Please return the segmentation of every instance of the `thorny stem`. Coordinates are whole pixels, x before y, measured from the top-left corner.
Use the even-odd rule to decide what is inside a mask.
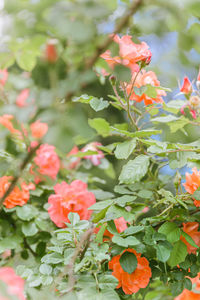
[[[31,160],[36,151],[40,146],[41,145],[40,143],[35,147],[31,149],[31,150],[25,158],[20,167],[19,166],[19,170],[15,177],[13,179],[9,187],[5,193],[0,200],[0,210],[2,207],[3,203],[7,197],[8,197],[15,187],[19,179],[20,178],[23,171],[27,165]]]
[[[112,85],[113,90],[115,94],[123,109],[126,110],[126,106],[125,105],[121,99],[121,98],[118,93],[117,90],[116,85]]]
[[[79,254],[81,253],[81,259],[83,258],[87,249],[86,247],[88,247],[90,242],[90,238],[93,233],[93,227],[90,227],[87,231],[83,233],[80,240],[75,249],[72,257],[69,264],[64,268],[63,273],[64,274],[68,274],[68,280],[69,290],[68,288],[67,292],[63,293],[64,294],[71,292],[74,288],[75,283],[76,281],[74,272],[74,268],[76,260]],[[86,242],[85,248],[82,251],[82,247],[85,243]],[[82,254],[83,252],[84,254]]]

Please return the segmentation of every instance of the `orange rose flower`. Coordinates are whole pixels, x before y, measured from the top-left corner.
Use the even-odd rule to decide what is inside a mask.
[[[30,195],[29,194],[29,190],[33,190],[35,189],[35,185],[31,183],[27,185],[25,182],[22,182],[21,184],[21,188],[20,188],[17,186],[15,186],[13,190],[5,200],[4,199],[3,205],[7,208],[9,209],[14,207],[17,206],[22,206],[26,204],[29,199]],[[2,198],[9,187],[10,185],[10,181],[12,180],[12,176],[4,176],[0,178],[0,198]]]
[[[50,205],[48,212],[52,221],[59,227],[66,227],[65,222],[69,222],[68,215],[71,212],[78,213],[81,220],[88,220],[93,212],[87,209],[97,202],[93,193],[87,190],[87,184],[80,180],[76,180],[69,184],[63,181],[61,184],[57,184],[54,186],[55,194],[49,196],[48,202]]]
[[[48,129],[48,125],[45,123],[40,122],[40,120],[37,120],[37,121],[31,124],[30,127],[32,135],[34,138],[39,139],[41,138],[47,133]]]
[[[185,94],[190,94],[192,91],[192,85],[188,77],[184,77],[184,80],[181,88],[180,91]]]
[[[199,170],[198,172],[196,167],[192,169],[193,173],[191,174],[190,175],[187,171],[186,174],[186,181],[183,185],[187,192],[191,194],[193,194],[200,186],[200,172]],[[200,207],[200,200],[198,200],[194,199],[194,204],[196,207]]]
[[[139,44],[135,44],[131,39],[132,37],[128,35],[122,36],[122,38],[121,39],[118,35],[113,35],[113,39],[115,43],[119,44],[119,56],[112,57],[111,54],[110,50],[105,51],[100,57],[104,59],[105,59],[109,66],[113,69],[116,64],[121,64],[130,68],[132,72],[136,72],[139,71],[139,67],[137,63],[141,61],[145,61],[147,65],[150,62],[152,54],[150,50],[149,51],[149,46],[144,42],[143,42]]]
[[[140,288],[144,288],[147,286],[152,275],[148,260],[144,257],[141,257],[141,254],[136,252],[134,249],[127,248],[129,249],[124,250],[122,254],[127,251],[130,252],[134,253],[137,259],[137,268],[130,274],[124,271],[120,264],[120,259],[121,255],[114,256],[110,262],[109,263],[109,268],[113,270],[112,275],[117,278],[119,282],[116,288],[118,288],[122,287],[123,290],[125,294],[131,294],[136,293],[138,292]]]
[[[184,289],[182,293],[177,297],[173,300],[200,300],[200,273],[198,273],[198,276],[194,278],[190,278],[194,287],[192,291],[190,291],[186,289]]]
[[[138,74],[139,73],[135,73],[133,74],[131,82],[127,85],[126,90],[126,91],[129,96],[131,101],[132,100],[138,102],[140,102],[144,100],[145,105],[153,104],[154,102],[158,103],[162,103],[163,101],[162,96],[164,96],[166,95],[165,91],[160,89],[156,89],[156,96],[155,98],[147,96],[144,92],[142,95],[137,95],[134,93],[133,86],[133,81],[135,81],[134,84],[135,87],[139,88],[148,84],[149,84],[156,87],[157,85],[159,88],[160,84],[160,83],[156,76],[156,75],[153,71],[149,71],[147,72],[144,70],[143,70]]]
[[[188,223],[183,223],[183,231],[189,235],[193,240],[196,244],[196,245],[200,247],[200,231],[198,231],[199,225],[199,223],[195,222],[186,222]],[[180,239],[186,244],[188,253],[191,254],[191,253],[196,254],[197,248],[190,245],[182,235]]]

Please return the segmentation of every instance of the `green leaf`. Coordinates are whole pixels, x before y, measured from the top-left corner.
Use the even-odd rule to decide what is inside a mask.
[[[95,223],[97,223],[102,219],[104,218],[109,207],[109,206],[105,208],[100,211],[99,213],[95,214],[92,221]]]
[[[133,151],[135,149],[136,145],[136,139],[131,139],[133,140],[123,142],[123,143],[118,144],[114,152],[115,155],[117,159],[127,159]]]
[[[103,109],[108,107],[109,106],[109,102],[105,100],[103,100],[103,98],[98,99],[98,98],[92,96],[86,95],[88,94],[84,94],[79,97],[75,97],[71,100],[74,102],[78,102],[88,104],[90,104],[91,108],[95,110],[96,112],[99,111],[103,110]]]
[[[107,224],[103,224],[100,229],[96,236],[96,240],[98,243],[102,243],[103,241],[103,236],[107,226]]]
[[[74,226],[80,221],[80,217],[78,213],[74,213],[70,212],[68,215],[68,218],[72,226]]]
[[[166,116],[157,117],[152,119],[151,121],[153,122],[164,123],[168,123],[173,121],[177,121],[179,118],[173,115],[170,114]]]
[[[109,288],[101,290],[101,293],[99,294],[99,298],[95,298],[95,299],[99,300],[103,300],[107,299],[112,300],[120,300],[119,296],[118,295],[115,290],[114,290],[110,288],[108,289]],[[94,299],[93,295],[91,299],[92,300]],[[87,298],[82,298],[85,299]]]
[[[175,243],[169,259],[168,262],[168,263],[171,267],[175,267],[176,266],[180,263],[184,261],[187,255],[187,247],[180,239],[179,241]]]
[[[140,245],[141,243],[138,239],[133,236],[128,236],[130,237],[123,238],[119,235],[114,235],[112,239],[112,242],[120,246],[125,247]]]
[[[139,96],[143,96],[141,95],[144,94],[146,90],[146,86],[141,86],[140,88],[136,87],[132,88],[134,89],[134,93]]]
[[[162,133],[162,131],[160,130],[151,129],[138,131],[132,132],[130,132],[126,130],[117,128],[113,126],[110,126],[111,131],[112,130],[114,130],[110,133],[116,135],[117,133],[121,136],[126,136],[134,138],[135,137],[139,137],[137,138],[144,137],[148,137],[152,135],[156,135]]]
[[[7,53],[3,52],[5,53],[0,53],[0,68],[2,69],[6,69],[12,65],[14,64],[15,60],[15,59],[12,53]]]
[[[16,211],[17,216],[22,220],[27,221],[29,221],[38,215],[38,211],[34,206],[27,204],[21,207],[19,206],[17,206]]]
[[[147,84],[146,87],[145,93],[148,97],[152,98],[156,98],[157,96],[157,87],[150,85],[152,84]]]
[[[99,286],[101,289],[112,288],[110,289],[115,289],[118,284],[118,279],[111,275],[104,275],[100,276],[98,282],[99,282]]]
[[[144,155],[138,155],[134,160],[130,160],[127,164],[123,166],[121,173],[119,177],[120,183],[124,183],[129,184],[139,181],[145,176],[148,170],[149,164],[149,157]]]
[[[176,281],[172,283],[171,286],[171,291],[173,296],[177,296],[182,293],[183,289],[183,282],[181,281]]]
[[[192,194],[193,196],[196,200],[200,200],[200,190],[197,190]]]
[[[0,241],[0,253],[2,253],[6,250],[11,249],[16,249],[22,241],[22,237],[21,236],[13,235],[8,237],[7,237],[1,240]]]
[[[175,223],[169,222],[165,222],[158,230],[158,232],[166,235],[168,241],[172,243],[176,242],[180,239],[181,233],[181,231]]]
[[[31,236],[35,235],[38,231],[38,229],[35,224],[36,223],[24,223],[22,226],[22,231],[25,236]]]
[[[42,256],[41,262],[47,264],[54,264],[56,265],[62,262],[63,262],[64,259],[62,255],[58,253],[51,253],[49,254],[48,254],[43,257]]]
[[[181,229],[181,234],[186,240],[190,245],[196,248],[200,248],[199,247],[194,241],[192,238],[192,237],[182,230]]]
[[[37,61],[35,53],[31,51],[20,51],[16,53],[16,60],[20,68],[26,71],[32,71],[35,66]]]
[[[99,98],[94,98],[90,101],[90,105],[96,112],[99,111],[100,111],[108,107],[109,106],[109,102],[105,100],[102,99],[104,98],[97,99]]]
[[[106,201],[101,201],[96,203],[87,209],[92,210],[101,210],[111,205],[114,201],[115,200],[104,200]]]
[[[183,116],[182,116],[174,122],[171,122],[168,124],[170,128],[171,133],[175,133],[177,130],[181,129],[186,125],[190,123],[190,120],[186,118]]]
[[[124,236],[133,235],[137,233],[142,231],[142,229],[143,231],[145,227],[143,226],[131,226],[127,228],[122,234]]]
[[[97,131],[98,134],[103,136],[104,137],[108,136],[110,132],[110,127],[108,122],[102,118],[93,118],[95,119],[90,119],[88,120],[88,124]]]
[[[171,248],[170,247],[166,247],[166,244],[163,242],[159,242],[156,246],[157,257],[159,261],[164,262],[165,262],[169,259],[171,251]]]
[[[190,290],[192,290],[192,283],[190,279],[191,278],[184,278],[184,288]]]
[[[107,213],[106,214],[106,220],[109,221],[113,219],[119,218],[123,216],[126,221],[129,222],[133,220],[134,216],[131,212],[128,211],[124,208],[117,205],[111,205],[108,209]]]
[[[46,275],[50,275],[51,274],[53,269],[52,268],[50,265],[45,264],[41,264],[39,270],[41,274]]]
[[[119,261],[121,266],[125,272],[129,273],[130,274],[134,272],[137,267],[137,259],[134,253],[127,251],[125,252],[121,255],[121,256]]]

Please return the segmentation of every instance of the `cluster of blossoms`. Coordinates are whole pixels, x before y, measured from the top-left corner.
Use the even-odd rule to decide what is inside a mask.
[[[120,88],[126,95],[128,99],[136,102],[140,102],[144,101],[144,104],[147,105],[155,103],[162,103],[163,101],[162,96],[166,95],[165,91],[160,88],[160,83],[156,75],[153,71],[146,71],[142,69],[150,63],[152,54],[148,46],[145,42],[138,44],[134,43],[131,39],[132,36],[126,35],[121,38],[117,35],[113,35],[113,39],[119,46],[119,56],[112,57],[109,49],[104,53],[101,56],[107,63],[112,70],[117,64],[121,64],[129,68],[130,68],[132,76],[130,83],[122,82],[120,84]],[[151,97],[146,93],[136,94],[133,87],[140,88],[148,85],[154,86],[156,95]],[[104,75],[109,75],[109,74],[104,71]]]
[[[163,102],[163,98],[166,94],[164,90],[160,87],[160,83],[154,72],[142,69],[150,63],[152,54],[147,44],[143,42],[139,44],[135,44],[128,35],[121,37],[114,35],[113,39],[119,46],[119,56],[112,57],[109,49],[100,56],[105,59],[111,69],[114,69],[116,65],[121,65],[130,68],[132,77],[130,83],[121,82],[120,87],[127,96],[129,100],[136,102],[144,101],[144,105],[149,105]],[[48,209],[49,217],[56,226],[60,228],[65,228],[69,220],[68,216],[71,212],[79,214],[81,220],[89,220],[93,211],[88,209],[96,203],[95,195],[89,191],[86,183],[80,180],[75,180],[70,183],[63,181],[54,185],[54,189],[55,193],[50,195],[48,199]],[[121,288],[125,294],[130,295],[137,292],[142,288],[146,288],[152,275],[148,260],[134,249],[128,248],[121,253],[113,257],[109,262],[108,266],[114,277],[118,279],[117,289]],[[56,181],[61,165],[60,159],[54,146],[46,143],[41,145],[37,150],[30,169],[30,173],[34,175],[35,184],[39,184],[47,176]],[[20,124],[21,130],[14,128],[14,115],[4,115],[0,117],[0,123],[19,139],[23,139],[30,131],[31,137],[29,152],[31,147],[35,147],[39,145],[39,140],[48,132],[48,125],[37,120],[27,128]],[[67,158],[69,161],[68,168],[73,169],[80,165],[81,158],[76,155],[79,151],[86,154],[83,158],[90,161],[95,166],[100,165],[104,155],[100,148],[101,144],[97,142],[93,142],[88,144],[80,150],[76,146],[68,153]],[[3,204],[8,209],[18,206],[24,206],[30,198],[29,191],[35,189],[35,185],[31,183],[27,184],[19,180],[20,186],[16,186],[5,200]],[[23,292],[24,288],[24,283],[22,279],[17,276],[11,268],[0,268],[0,278],[8,287],[8,293],[17,297],[21,300],[25,300]],[[192,85],[186,77],[180,92],[185,94],[188,101],[187,105],[190,109],[191,114],[195,119],[199,104],[197,103],[199,100],[198,96],[192,96],[193,90]],[[183,185],[188,193],[193,194],[200,186],[200,172],[195,167],[192,174],[186,173],[186,183]],[[200,247],[200,238],[199,223],[195,222],[188,222],[183,224],[182,230],[192,238],[196,245]],[[135,270],[131,273],[126,272],[121,265],[120,260],[124,253],[131,253],[135,255],[137,262]],[[49,41],[45,50],[45,59],[50,63],[55,63],[58,58],[55,41]],[[197,299],[196,296],[200,288],[199,278],[194,278],[191,283],[196,284],[195,291],[184,290],[182,294],[175,300],[190,299]],[[10,185],[12,180],[12,176],[3,176],[0,180],[0,197],[3,197]],[[19,107],[27,106],[26,102],[30,95],[30,89],[24,89],[17,98],[16,103]],[[128,228],[129,224],[122,216],[114,220],[117,231],[121,233]],[[133,87],[139,89],[149,85],[155,88],[153,97],[144,92],[137,94]],[[188,254],[196,254],[197,248],[190,245],[186,240],[184,236],[179,237],[186,245]],[[110,243],[113,235],[109,230],[105,230],[104,235],[104,241]],[[2,86],[5,84],[8,74],[4,71],[0,80]],[[194,205],[200,208],[200,201],[194,198]],[[98,233],[99,228],[95,228],[94,233]],[[89,151],[96,152],[96,154],[88,154]],[[144,212],[148,211],[149,207],[145,207]],[[0,300],[5,300],[1,295],[0,293]],[[200,74],[197,79],[200,81]],[[184,107],[182,111],[184,114]]]
[[[23,135],[28,137],[28,133],[26,128],[25,128],[23,123],[18,124],[21,129],[21,130],[15,128],[13,124],[13,122],[17,122],[14,117],[15,116],[11,115],[6,114],[2,116],[0,116],[0,124],[1,124],[9,130],[11,134],[15,135],[17,138],[22,139],[23,139]],[[48,129],[48,125],[45,123],[40,122],[40,120],[36,120],[38,121],[33,122],[30,126],[31,135],[33,139],[40,139],[47,133]],[[35,147],[37,144],[36,142],[36,144]]]
[[[188,77],[184,77],[183,83],[180,89],[180,92],[184,94],[187,101],[182,107],[181,109],[181,113],[184,114],[186,114],[185,113],[184,109],[187,108],[189,109],[191,115],[195,120],[199,114],[200,106],[200,90],[199,92],[200,86],[200,73],[199,71],[196,82],[197,90],[194,88]]]

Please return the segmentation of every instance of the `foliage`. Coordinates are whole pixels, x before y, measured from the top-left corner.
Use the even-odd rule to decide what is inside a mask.
[[[198,1],[170,1],[122,1],[119,8],[116,0],[74,1],[47,0],[39,1],[10,0],[5,2],[4,11],[11,29],[10,38],[2,41],[3,46],[0,55],[1,142],[0,157],[0,270],[10,265],[26,283],[25,291],[26,299],[110,299],[172,299],[187,289],[199,293],[196,283],[200,267],[200,198],[199,194],[200,180],[200,146],[198,129],[200,125],[200,76],[197,72],[198,65],[191,61],[191,65],[196,71],[195,82],[185,77],[177,97],[168,101],[165,96],[170,95],[171,89],[163,86],[151,68],[151,49],[140,37],[153,32],[161,37],[167,33],[177,31],[180,61],[187,66],[191,48],[199,53],[199,5]],[[24,299],[24,297],[8,290],[10,283],[0,276],[0,296],[10,299]],[[176,172],[173,176],[162,173],[166,165]],[[173,75],[168,79],[171,88],[175,86]],[[193,168],[190,174],[183,171],[182,167]],[[105,35],[107,26],[109,31],[119,35]],[[118,9],[126,12],[119,16]],[[127,26],[131,35],[126,35]],[[190,25],[191,17],[195,21]]]

